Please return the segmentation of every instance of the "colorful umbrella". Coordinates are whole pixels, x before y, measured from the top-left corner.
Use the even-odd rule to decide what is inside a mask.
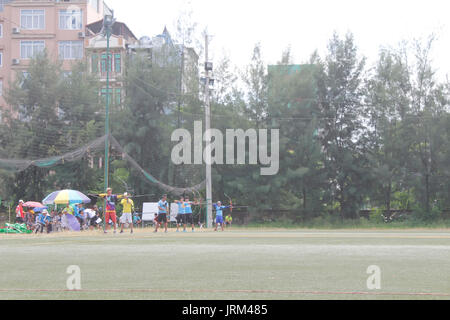
[[[43,201],[43,203],[47,205],[52,204],[57,204],[62,205],[82,203],[90,203],[91,201],[87,196],[82,193],[78,191],[72,190],[64,190],[60,191],[56,191],[47,196]]]
[[[81,230],[80,225],[78,221],[75,217],[70,214],[65,214],[62,219],[62,222],[63,226],[67,227],[72,231],[79,231]]]
[[[32,210],[36,213],[39,213],[45,210],[48,210],[48,207],[37,207],[39,208],[35,208]]]
[[[44,205],[38,202],[34,202],[30,201],[23,204],[24,207],[33,208],[47,208]]]

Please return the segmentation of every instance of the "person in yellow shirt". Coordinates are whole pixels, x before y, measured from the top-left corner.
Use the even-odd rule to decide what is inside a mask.
[[[121,229],[120,233],[123,233],[124,225],[126,224],[130,225],[131,231],[132,234],[133,232],[133,219],[132,214],[134,210],[134,203],[132,199],[130,199],[128,193],[124,193],[123,198],[120,203],[123,207],[123,211],[122,215],[120,219]]]
[[[65,214],[75,215],[74,214],[74,210],[72,206],[70,206],[69,202],[65,208],[64,208],[62,213]]]
[[[226,225],[227,227],[231,227],[233,219],[231,215],[232,214],[228,214],[225,218]]]

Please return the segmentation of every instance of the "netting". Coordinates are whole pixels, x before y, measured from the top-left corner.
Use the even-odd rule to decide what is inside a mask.
[[[64,164],[64,162],[73,162],[81,160],[85,155],[94,152],[104,150],[105,140],[106,135],[102,137],[98,138],[87,144],[73,151],[57,156],[39,159],[31,160],[0,159],[0,169],[10,172],[16,173],[24,171],[30,167],[35,166],[41,168],[47,168],[55,166],[60,164]]]
[[[83,146],[73,151],[58,156],[46,158],[30,160],[0,159],[0,168],[8,172],[15,173],[24,171],[30,167],[33,166],[41,168],[48,168],[68,162],[73,162],[78,161],[87,155],[104,150],[107,136],[105,136],[98,138]],[[110,134],[109,139],[111,148],[121,153],[123,158],[149,182],[156,185],[164,191],[172,194],[179,195],[186,193],[190,193],[197,192],[205,187],[205,181],[193,186],[184,188],[171,186],[162,182],[157,179],[150,173],[139,165],[124,149],[114,137]]]
[[[179,195],[186,193],[192,193],[195,191],[199,191],[205,187],[205,181],[202,182],[194,186],[189,187],[185,188],[175,187],[165,184],[158,180],[152,175],[141,167],[131,156],[129,156],[118,142],[112,135],[110,138],[111,147],[115,149],[121,153],[123,158],[131,165],[143,175],[146,179],[152,183],[158,185],[162,189],[169,193]]]

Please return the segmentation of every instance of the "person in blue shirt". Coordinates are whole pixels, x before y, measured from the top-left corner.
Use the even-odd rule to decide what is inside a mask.
[[[184,217],[184,197],[182,196],[181,195],[180,200],[175,200],[176,205],[177,203],[178,209],[178,213],[176,218],[177,222],[177,232],[179,232],[179,228],[183,221]]]
[[[199,203],[189,201],[189,197],[187,196],[186,195],[185,200],[183,205],[184,207],[184,213],[183,220],[184,228],[184,232],[186,232],[186,226],[188,223],[191,224],[192,230],[193,233],[194,231],[194,223],[193,216],[192,205],[196,205]]]
[[[35,231],[36,235],[40,230],[40,233],[43,233],[44,227],[46,224],[46,217],[44,213],[45,212],[40,212],[37,217],[36,223],[37,221],[37,226]]]
[[[77,219],[80,225],[80,229],[81,231],[83,230],[84,220],[84,210],[85,210],[82,206],[82,204],[76,204],[74,207],[74,215]]]
[[[75,217],[79,217],[79,206],[80,205],[76,204],[74,205],[73,206],[73,214]]]
[[[169,206],[167,200],[167,195],[163,195],[162,199],[158,202],[158,214],[156,227],[154,232],[157,233],[158,230],[161,224],[164,223],[165,229],[165,233],[169,232],[168,231],[167,229],[168,225],[168,218],[167,216],[169,212]]]
[[[215,230],[213,231],[217,231],[219,223],[221,226],[222,231],[224,231],[224,225],[223,214],[223,210],[231,207],[231,205],[227,206],[222,206],[222,205],[221,201],[219,201],[215,204],[213,204],[214,207],[216,211],[216,221]]]
[[[139,225],[142,221],[140,217],[136,212],[134,215],[133,213],[133,222],[136,226],[140,226]]]

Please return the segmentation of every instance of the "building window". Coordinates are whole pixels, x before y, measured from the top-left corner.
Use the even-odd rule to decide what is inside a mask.
[[[59,44],[59,58],[62,60],[67,60],[82,59],[83,57],[83,41],[60,41]]]
[[[3,38],[3,24],[0,24],[0,38]]]
[[[94,8],[97,13],[100,13],[99,8],[100,10],[99,1],[100,0],[89,0],[90,5]]]
[[[106,88],[102,88],[101,90],[101,94],[103,103],[106,103],[106,99],[108,98],[108,103],[111,104],[112,102],[112,94],[113,90],[111,88],[107,90]]]
[[[65,30],[81,30],[82,28],[82,11],[80,10],[60,10],[59,15],[59,25],[60,29]]]
[[[45,10],[21,10],[21,28],[24,29],[42,30],[45,29]]]
[[[0,67],[3,67],[3,52],[0,52]]]
[[[23,122],[30,122],[32,118],[31,119],[31,115],[28,114],[28,112],[27,108],[23,105],[19,105],[18,112],[18,119]]]
[[[11,0],[0,0],[0,11],[1,13],[4,9],[4,5],[8,4],[9,3],[13,1]]]
[[[115,104],[117,105],[121,105],[122,101],[122,89],[120,88],[116,88],[115,91]]]
[[[115,54],[115,72],[117,73],[121,73],[121,54]]]
[[[98,73],[98,55],[96,54],[92,54],[91,59],[91,65],[92,73]]]
[[[122,101],[122,89],[120,88],[114,88],[116,89],[110,88],[107,92],[107,89],[106,88],[102,88],[101,91],[101,95],[103,103],[106,103],[106,99],[108,95],[110,106],[111,105],[121,105]]]
[[[21,59],[30,59],[37,55],[38,54],[43,52],[45,48],[45,42],[43,41],[21,41],[20,43],[21,55]]]
[[[23,71],[22,74],[20,85],[21,88],[24,88],[25,84],[30,77],[30,73],[26,71]]]
[[[109,54],[109,58],[108,60],[106,54],[102,54],[101,63],[101,70],[102,74],[106,74],[107,66],[108,64],[108,69],[110,73],[112,70],[112,56],[113,55]],[[108,62],[109,59],[109,63]]]

